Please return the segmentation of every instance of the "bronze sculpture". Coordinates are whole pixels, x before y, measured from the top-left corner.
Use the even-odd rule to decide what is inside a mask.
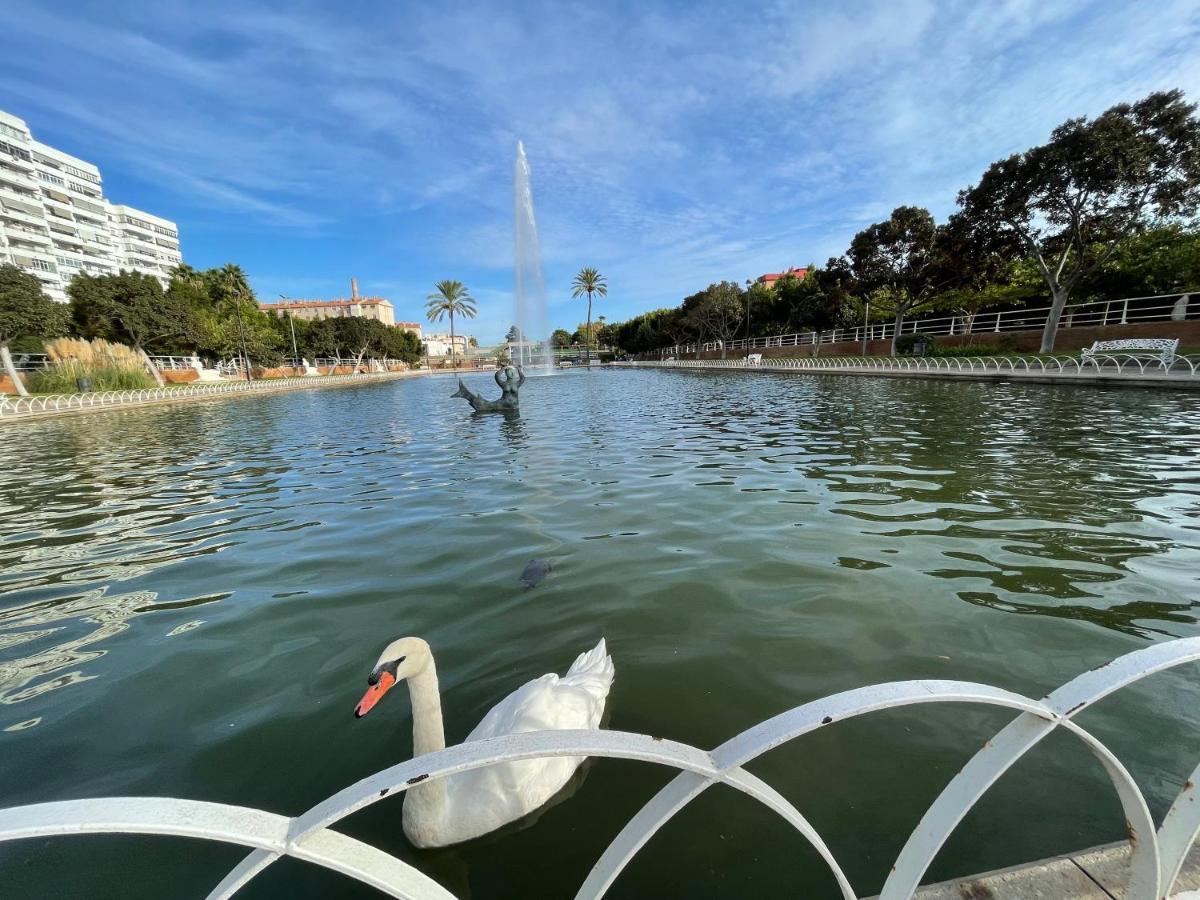
[[[517,411],[519,407],[518,389],[524,384],[526,377],[520,365],[515,369],[511,366],[506,366],[502,369],[498,369],[493,377],[503,393],[496,401],[487,400],[468,389],[460,378],[458,389],[450,396],[466,398],[476,412],[494,411],[505,412]]]

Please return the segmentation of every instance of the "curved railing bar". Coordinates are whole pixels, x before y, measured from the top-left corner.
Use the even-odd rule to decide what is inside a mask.
[[[939,680],[898,682],[867,686],[816,700],[780,714],[754,726],[722,744],[711,753],[719,768],[737,767],[782,744],[832,723],[879,710],[935,702],[979,702],[1052,718],[1056,715],[1037,701],[1009,691],[977,683]],[[589,873],[574,900],[598,900],[641,847],[684,805],[711,785],[712,781],[690,786],[684,772],[656,794],[613,840]]]
[[[206,839],[252,847],[275,854],[288,853],[306,861],[330,868],[401,899],[412,900],[453,900],[452,896],[420,871],[375,848],[347,836],[324,830],[314,835],[305,846],[290,850],[286,845],[290,818],[256,809],[209,802],[156,797],[120,797],[51,802],[0,810],[0,842],[38,837],[107,833],[126,833]]]
[[[1055,727],[1023,714],[1007,726],[969,761],[951,781],[928,809],[902,849],[880,895],[880,900],[893,900],[910,897],[946,839],[986,789],[1027,751]],[[1200,659],[1200,638],[1186,638],[1137,650],[1079,676],[1048,695],[1043,703],[1065,721],[1122,687],[1162,670]],[[1149,877],[1144,847],[1147,843],[1154,852],[1154,882],[1158,880],[1157,842],[1152,826],[1148,834],[1142,826],[1146,842],[1134,846],[1135,864],[1131,877],[1131,896],[1146,896],[1132,893],[1134,886],[1142,888]]]
[[[1166,815],[1157,835],[1160,867],[1159,883],[1164,893],[1169,893],[1191,848],[1200,834],[1200,803],[1196,795],[1196,787],[1200,779],[1200,766],[1196,767],[1188,778]]]
[[[303,844],[309,836],[370,805],[428,779],[444,777],[501,762],[562,756],[588,756],[630,759],[669,765],[702,776],[706,784],[721,781],[759,800],[782,816],[813,844],[831,868],[840,885],[844,885],[849,899],[854,897],[845,876],[815,829],[792,804],[763,782],[743,771],[720,771],[709,754],[690,745],[633,733],[609,730],[555,730],[509,735],[461,744],[392,766],[349,786],[292,820],[288,838],[288,848]],[[278,852],[262,848],[247,856],[209,895],[209,900],[227,899],[278,858]]]

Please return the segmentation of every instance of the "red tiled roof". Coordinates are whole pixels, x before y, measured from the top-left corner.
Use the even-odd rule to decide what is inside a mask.
[[[259,303],[260,307],[264,309],[324,308],[341,307],[347,307],[355,305],[377,305],[385,303],[391,304],[386,298],[376,297],[364,297],[356,299],[310,300],[294,299],[268,303]]]
[[[422,329],[423,327],[421,323],[413,322],[396,322],[395,327],[407,328],[411,328]]]

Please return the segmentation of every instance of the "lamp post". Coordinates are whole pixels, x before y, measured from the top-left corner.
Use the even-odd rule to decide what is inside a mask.
[[[751,307],[752,297],[750,292],[753,282],[747,278],[745,283],[747,288],[746,295],[747,310],[746,319],[746,353],[747,359],[750,354],[751,344],[750,346],[751,324]]]
[[[243,361],[246,367],[246,381],[252,381],[251,368],[246,345],[242,315],[240,302],[241,298],[240,293],[236,293],[234,300],[239,332],[239,336]]]
[[[869,318],[870,304],[868,299],[865,305],[862,346],[862,354],[865,358],[867,354],[867,331]]]
[[[285,311],[284,315],[288,318],[293,348],[293,364],[299,359],[293,321],[291,314]],[[279,294],[280,298],[285,301],[289,299],[286,295]]]

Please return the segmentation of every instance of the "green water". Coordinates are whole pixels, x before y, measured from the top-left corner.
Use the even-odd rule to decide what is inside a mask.
[[[736,373],[577,371],[527,382],[520,421],[471,414],[443,377],[8,425],[0,441],[0,806],[104,795],[174,795],[298,814],[333,791],[411,755],[408,698],[398,690],[360,722],[351,713],[382,643],[407,633],[427,637],[438,657],[449,741],[459,741],[498,698],[539,673],[561,670],[603,634],[617,666],[609,726],[713,746],[766,717],[828,693],[890,679],[977,679],[1038,696],[1088,668],[1153,641],[1200,633],[1200,407],[1192,394]],[[1011,716],[996,710],[943,706],[884,713],[830,727],[771,753],[750,766],[797,804],[826,838],[861,895],[875,893],[919,815],[960,765]],[[576,792],[526,827],[445,852],[413,853],[400,834],[400,800],[381,802],[340,827],[414,862],[463,898],[569,898],[613,835],[671,774],[640,762],[594,761]],[[711,789],[651,841],[613,888],[612,897],[835,897],[832,880],[796,833],[749,798]],[[1067,736],[1053,736],[996,785],[939,856],[933,879],[1012,863],[1123,837],[1121,811],[1096,762]],[[17,842],[0,847],[0,896],[25,898],[201,898],[245,852],[190,840],[105,836]],[[1127,762],[1159,816],[1198,757],[1200,673],[1184,667],[1111,697],[1081,719]],[[246,898],[375,897],[371,890],[301,863],[282,861],[242,892]],[[531,557],[553,557],[554,573],[530,592],[517,579]]]

